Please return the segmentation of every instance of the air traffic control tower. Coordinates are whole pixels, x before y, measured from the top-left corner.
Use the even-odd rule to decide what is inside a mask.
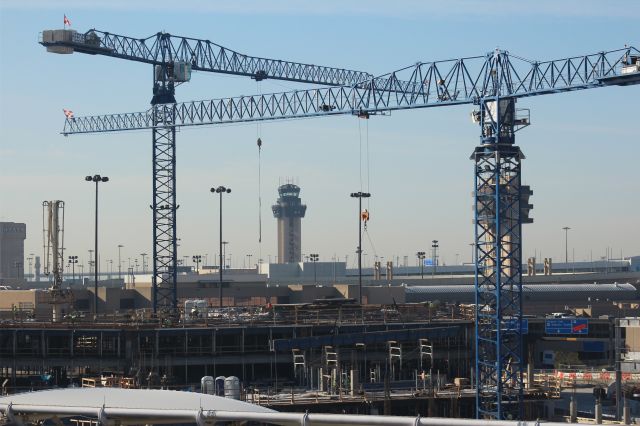
[[[277,233],[278,235],[278,258],[277,263],[295,263],[301,261],[301,220],[305,215],[307,206],[302,204],[299,196],[300,188],[296,185],[289,183],[278,187],[279,197],[276,204],[272,206],[274,216],[278,221]]]

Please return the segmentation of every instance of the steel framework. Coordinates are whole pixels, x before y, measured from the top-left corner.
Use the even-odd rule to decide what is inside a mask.
[[[515,143],[515,132],[529,123],[528,115],[519,115],[514,105],[518,98],[617,85],[622,86],[640,84],[640,52],[632,46],[617,50],[542,62],[528,60],[497,50],[484,56],[421,63],[378,77],[353,81],[348,85],[251,96],[245,96],[175,104],[171,122],[156,120],[156,107],[144,112],[82,117],[67,119],[62,134],[70,134],[152,129],[154,133],[174,131],[176,127],[347,114],[363,117],[395,110],[473,104],[480,107],[471,115],[481,128],[480,144],[471,156],[475,164],[475,194],[476,325],[477,417],[500,419],[522,417],[522,354],[521,317],[522,307],[521,262],[522,244],[521,161],[524,157]],[[259,77],[254,67],[252,72],[228,69],[217,71]],[[139,55],[132,59],[154,64]],[[171,224],[175,233],[175,208]],[[172,199],[175,206],[175,190],[173,185]],[[170,54],[181,50],[167,49]],[[320,83],[318,79],[305,82]]]
[[[620,74],[623,67],[632,65],[632,61],[640,55],[640,51],[632,46],[622,49],[577,57],[541,62],[534,62],[510,55],[505,51],[496,51],[484,56],[422,63],[351,86],[339,86],[266,94],[176,103],[176,126],[190,126],[348,114],[365,115],[405,109],[477,104],[483,99],[498,96],[502,98],[519,98],[617,85],[631,85],[640,83],[639,73]],[[66,120],[62,134],[92,133],[154,128],[151,110],[139,112],[80,117]],[[499,63],[504,71],[499,82],[495,82],[491,75],[497,71],[492,67]]]
[[[476,148],[472,157],[475,164],[475,246],[476,330],[477,414],[483,418],[521,418],[521,402],[523,389],[522,372],[522,338],[520,329],[522,306],[520,193],[521,161],[524,157],[517,146],[513,146],[514,136],[513,115],[515,111],[513,99],[482,101],[480,106],[481,126],[481,145]]]
[[[373,78],[371,74],[359,71],[250,56],[232,50],[207,40],[178,36],[163,32],[141,39],[114,34],[107,32],[93,29],[83,33],[73,33],[70,39],[57,41],[41,39],[40,43],[47,47],[67,47],[81,53],[104,55],[116,58],[163,66],[169,64],[168,60],[190,64],[193,70],[247,76],[257,80],[272,79],[330,85],[350,85]]]

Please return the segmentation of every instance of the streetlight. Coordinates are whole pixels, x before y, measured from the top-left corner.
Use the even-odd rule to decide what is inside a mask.
[[[95,259],[98,259],[98,184],[108,182],[109,178],[105,176],[101,176],[97,174],[93,176],[86,176],[85,179],[86,181],[95,183],[95,245],[94,249]],[[94,312],[97,316],[98,312],[98,263],[94,261],[94,289],[95,293],[94,296]]]
[[[358,236],[359,236],[357,249],[358,259],[359,281],[359,303],[362,304],[362,220],[364,219],[368,222],[368,212],[362,212],[362,198],[368,198],[372,195],[369,193],[357,192],[349,194],[353,198],[358,198],[359,202],[358,225]]]
[[[194,255],[193,257],[192,255],[192,260],[196,265],[196,273],[199,274],[199,265],[202,259],[202,256],[200,255]]]
[[[72,267],[72,277],[73,281],[71,282],[75,283],[75,264],[79,263],[78,262],[78,256],[68,256],[68,262]]]
[[[223,261],[223,252],[222,229],[222,193],[230,193],[232,189],[222,186],[218,186],[217,188],[213,187],[209,191],[213,193],[218,193],[220,197],[220,217],[219,215],[220,225],[219,231],[220,239],[220,261],[219,276],[220,280],[219,287],[219,306],[222,307],[223,305],[222,295],[223,275],[222,269]]]
[[[424,260],[426,256],[426,254],[424,251],[420,251],[416,253],[416,255],[420,263],[421,267],[421,278],[424,279]]]
[[[316,262],[320,261],[319,260],[319,255],[317,254],[310,254],[310,261],[313,262],[314,266],[314,283],[317,283],[316,274]]]
[[[565,230],[565,264],[568,263],[568,230],[572,229],[571,228],[566,226],[561,229]],[[566,268],[566,265],[565,266]]]
[[[116,247],[118,247],[118,278],[121,279],[122,279],[121,268],[121,263],[122,265],[121,258],[121,248],[123,248],[125,246],[120,244]]]
[[[142,273],[145,274],[146,274],[146,256],[149,254],[145,253],[141,253],[140,255],[142,256]]]
[[[432,259],[433,263],[432,276],[434,276],[436,272],[437,262],[437,250],[439,246],[438,245],[438,240],[432,240],[432,246],[433,255]]]
[[[108,259],[107,262],[109,265],[109,280],[111,280],[113,272],[113,261],[112,259]]]
[[[247,254],[246,256],[248,259],[248,268],[250,269],[252,268],[251,263],[251,259],[252,255],[251,254]]]

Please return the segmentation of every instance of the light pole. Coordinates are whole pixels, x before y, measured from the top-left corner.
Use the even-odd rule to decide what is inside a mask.
[[[219,276],[220,280],[219,285],[219,306],[222,307],[223,305],[222,295],[223,277],[222,267],[223,263],[223,252],[222,229],[222,197],[223,193],[230,193],[232,189],[223,186],[213,187],[209,191],[213,193],[218,193],[220,197],[220,213],[219,218],[220,224],[219,228],[220,252],[220,261]]]
[[[359,304],[362,305],[362,219],[368,220],[368,212],[366,212],[366,216],[364,219],[365,212],[362,211],[362,198],[368,198],[372,195],[369,193],[358,192],[349,194],[353,198],[358,198],[359,203],[358,224],[358,245],[357,250],[358,258],[359,282]]]
[[[107,262],[109,265],[109,280],[111,280],[113,272],[113,261],[112,259],[108,259]]]
[[[226,241],[223,241],[222,244],[223,244],[223,248],[222,252],[223,260],[222,267],[225,268],[226,268],[228,264],[228,260],[226,256],[226,246],[230,243]]]
[[[310,257],[310,261],[313,262],[314,266],[314,284],[318,283],[317,282],[316,269],[316,262],[320,261],[319,260],[319,255],[314,253],[309,255]]]
[[[435,276],[436,272],[437,262],[437,250],[439,246],[438,245],[438,240],[432,240],[432,249],[433,253],[432,258],[433,263],[432,276]]]
[[[118,278],[121,279],[122,279],[121,268],[121,248],[123,248],[125,246],[120,244],[116,247],[118,247]]]
[[[90,249],[88,250],[89,256],[88,264],[89,268],[89,274],[93,273],[93,269],[94,261],[93,256],[94,250]]]
[[[251,259],[252,255],[251,254],[247,254],[246,256],[248,259],[248,268],[250,269],[252,268],[251,263]]]
[[[416,253],[416,255],[417,257],[421,266],[421,278],[424,279],[424,261],[426,254],[424,251],[420,251]]]
[[[571,228],[566,226],[561,229],[565,230],[565,264],[569,263],[568,262],[568,230],[572,229]],[[565,266],[566,268],[566,265]]]
[[[142,273],[145,274],[146,274],[146,256],[149,254],[145,253],[141,253],[140,255],[142,256]]]
[[[72,267],[72,282],[75,283],[75,264],[79,263],[78,262],[78,256],[69,256],[68,258],[68,262]]]
[[[192,255],[192,260],[196,265],[196,273],[199,274],[199,265],[202,259],[202,256],[200,255],[194,255],[193,257]]]
[[[95,236],[94,259],[98,259],[98,184],[108,182],[109,178],[105,176],[101,176],[97,174],[93,176],[86,176],[85,179],[86,181],[95,183]],[[94,293],[94,312],[97,316],[98,312],[98,262],[94,260]]]

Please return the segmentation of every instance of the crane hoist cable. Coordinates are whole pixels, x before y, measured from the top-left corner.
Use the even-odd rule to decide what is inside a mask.
[[[364,192],[370,193],[370,161],[369,138],[369,124],[368,120],[369,114],[357,115],[358,120],[359,142],[359,168],[360,190],[363,191],[363,172],[362,167],[363,159],[366,155],[366,168],[365,172],[366,176],[366,191]],[[367,197],[367,207],[360,212],[361,218],[364,223],[363,228],[374,254],[377,255],[377,251],[374,245],[370,234],[368,231],[368,223],[370,219],[370,197]],[[363,131],[360,119],[366,120],[365,131],[364,139],[365,137],[366,151],[363,156]]]
[[[258,262],[259,264],[262,257],[261,251],[262,235],[262,208],[261,185],[261,150],[262,146],[261,133],[261,122],[257,120],[256,127],[256,132],[258,152],[258,241],[259,249]],[[256,81],[257,89],[259,94],[261,94],[261,85],[259,81]]]
[[[369,138],[369,127],[368,114],[365,118],[366,122],[366,128],[365,126],[366,134],[366,176],[367,182],[366,193],[370,193],[370,161]],[[367,208],[370,208],[370,198],[367,198]]]

